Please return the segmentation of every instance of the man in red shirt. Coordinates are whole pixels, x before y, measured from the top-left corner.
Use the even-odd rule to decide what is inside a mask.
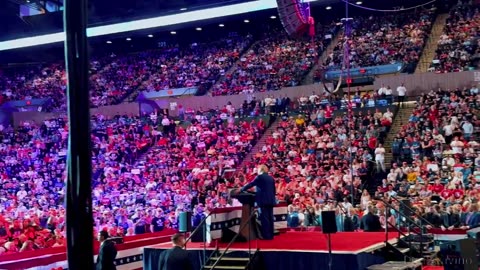
[[[435,180],[435,183],[431,185],[429,189],[434,193],[437,194],[441,194],[444,189],[444,185],[441,184],[440,179],[436,179],[438,180]]]

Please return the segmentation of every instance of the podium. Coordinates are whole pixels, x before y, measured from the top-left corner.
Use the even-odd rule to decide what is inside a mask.
[[[239,229],[242,229],[239,233],[240,235],[236,240],[243,242],[247,242],[251,240],[255,240],[258,238],[257,231],[257,224],[255,216],[251,220],[250,225],[244,225],[249,222],[249,218],[253,212],[255,207],[255,193],[247,192],[242,192],[236,195],[236,189],[230,190],[230,197],[238,200],[242,205],[242,209],[241,220]],[[222,237],[222,241],[230,241],[236,234],[230,230],[228,232],[224,232]],[[244,227],[242,230],[243,225]]]

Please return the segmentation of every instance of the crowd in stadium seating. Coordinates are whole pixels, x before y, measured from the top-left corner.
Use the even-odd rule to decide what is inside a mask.
[[[477,7],[469,4],[463,4],[460,2],[456,7],[452,9],[448,18],[442,35],[441,35],[439,40],[435,58],[429,69],[430,71],[440,73],[465,71],[475,66],[474,61],[479,51],[478,48],[477,29],[480,23],[480,14]]]
[[[10,240],[20,242],[13,244],[8,244],[12,251],[17,249],[28,250],[59,245],[63,243],[63,235],[65,223],[64,209],[65,177],[68,130],[68,125],[63,118],[45,120],[42,125],[38,126],[30,122],[25,122],[17,129],[7,128],[0,133],[1,139],[1,153],[4,158],[1,163],[0,197],[2,201],[0,203],[0,238],[3,242]],[[111,119],[106,119],[100,115],[92,117],[93,162],[95,174],[107,166],[125,169],[132,165],[136,157],[152,143],[152,127],[140,119],[121,116]],[[108,177],[116,173],[111,170],[104,172]]]
[[[398,63],[412,64],[418,61],[432,24],[434,11],[425,10],[420,12],[413,12],[380,16],[361,17],[355,18],[350,22],[351,26],[351,36],[348,40],[349,60],[350,68],[356,68],[389,64]],[[344,47],[347,35],[343,34],[335,48],[326,61],[325,66],[330,69],[338,69],[343,67],[344,57]]]
[[[334,115],[334,108],[331,104],[316,105],[321,98],[313,93],[304,106],[304,114],[293,117],[284,117],[278,127],[268,137],[265,145],[255,156],[247,172],[254,172],[256,164],[266,164],[270,167],[270,171],[277,180],[277,192],[278,200],[284,200],[291,205],[291,211],[296,212],[306,210],[322,204],[327,204],[331,201],[342,201],[349,198],[354,190],[353,197],[359,195],[359,188],[369,175],[371,163],[375,161],[373,153],[388,131],[394,115],[387,108],[383,113],[379,110],[374,111],[358,112],[352,120],[348,114]],[[301,220],[291,220],[289,225],[293,227],[300,225]],[[304,102],[301,97],[298,103],[302,104]],[[353,144],[349,145],[352,138]]]
[[[198,86],[202,84],[206,84],[207,89],[221,76],[225,75],[225,73],[240,57],[244,50],[248,48],[253,40],[249,34],[246,38],[237,36],[221,40],[211,43],[200,44],[194,43],[190,47],[179,53],[177,48],[169,55],[156,59],[151,65],[154,72],[147,81],[143,83],[143,88],[148,91],[156,91],[179,88]]]
[[[147,118],[120,116],[108,120],[103,115],[93,115],[92,120],[93,201],[94,206],[95,230],[108,230],[111,236],[140,234],[151,231],[160,231],[165,228],[177,228],[177,213],[200,203],[209,207],[226,205],[226,190],[213,186],[225,170],[237,166],[255,143],[267,125],[263,118],[246,121],[231,117],[236,111],[230,106],[229,118],[222,120],[221,115],[228,112],[224,109],[214,113],[195,112],[188,126],[182,126],[172,119],[154,112]],[[26,121],[17,129],[5,129],[0,133],[2,137],[1,151],[5,159],[1,164],[0,197],[0,230],[1,254],[64,245],[65,213],[63,203],[68,125],[60,118],[45,121],[40,127]]]
[[[478,136],[480,124],[476,111],[480,97],[478,88],[433,91],[422,96],[409,119],[391,145],[393,159],[392,168],[385,168],[385,149],[382,144],[395,115],[387,108],[372,108],[350,115],[350,109],[378,106],[385,94],[356,92],[353,98],[312,94],[292,101],[287,97],[271,95],[259,101],[252,94],[238,109],[230,104],[207,111],[182,110],[180,118],[189,122],[184,125],[166,115],[156,112],[143,117],[117,116],[111,119],[98,114],[92,117],[93,194],[95,230],[107,230],[111,236],[127,236],[176,228],[178,212],[191,209],[198,213],[216,207],[232,206],[235,202],[229,201],[227,188],[241,186],[255,177],[257,164],[266,164],[277,183],[277,199],[289,203],[289,227],[321,225],[321,210],[336,210],[340,230],[354,230],[359,228],[358,220],[364,212],[376,207],[383,224],[398,222],[398,212],[387,213],[375,197],[409,197],[417,212],[434,226],[447,229],[470,226],[466,215],[454,222],[452,216],[475,211],[480,194],[480,164]],[[333,27],[328,25],[314,42],[293,40],[274,30],[243,54],[253,42],[253,37],[232,37],[208,44],[195,44],[185,48],[169,48],[124,56],[111,55],[91,62],[92,106],[117,104],[139,89],[158,91],[172,88],[209,85],[225,74],[224,79],[213,85],[212,95],[229,95],[277,90],[282,87],[298,85],[314,64],[327,42],[322,36],[331,32]],[[0,254],[65,245],[65,213],[64,202],[68,125],[64,118],[46,120],[41,126],[27,121],[15,129],[0,126],[0,238]],[[433,18],[431,10],[401,15],[355,19],[350,44],[351,68],[400,62],[415,63],[418,59]],[[46,65],[22,70],[7,70],[0,78],[1,102],[52,97],[54,110],[65,110],[65,73],[63,65]],[[459,6],[452,13],[440,42],[436,72],[464,71],[476,51],[474,40],[478,11],[470,6]],[[271,113],[281,118],[258,153],[238,167],[266,129]],[[343,39],[325,64],[330,68],[342,66]],[[372,177],[381,177],[375,195],[362,190]],[[225,174],[232,168],[238,168],[232,180]],[[231,74],[225,73],[238,61]],[[352,205],[351,198],[358,200],[359,205]]]
[[[415,212],[424,218],[428,226],[446,229],[460,228],[467,229],[479,225],[476,217],[478,210],[480,164],[478,136],[480,123],[476,115],[476,111],[478,107],[479,91],[475,85],[470,88],[432,91],[421,96],[409,119],[408,123],[404,125],[392,144],[392,150],[394,157],[394,163],[382,186],[378,188],[378,193],[386,192],[386,196],[397,196],[408,197],[412,202]]]
[[[299,85],[304,77],[316,63],[324,48],[331,39],[324,36],[337,32],[336,31],[335,25],[326,25],[317,30],[317,37],[313,40],[299,40],[288,38],[283,29],[273,29],[266,31],[265,38],[255,43],[246,53],[241,56],[238,64],[230,74],[226,74],[225,78],[217,83],[212,89],[212,95],[216,96],[279,90],[279,88]]]
[[[95,107],[116,104],[120,103],[134,92],[133,98],[142,90],[153,91],[159,91],[176,88],[191,87],[195,86],[207,90],[222,75],[229,69],[242,53],[252,42],[252,36],[233,36],[215,42],[207,43],[195,43],[185,47],[173,47],[127,55],[111,55],[93,60],[90,67],[90,79],[91,105]],[[42,110],[53,110],[64,111],[66,107],[66,79],[65,68],[63,64],[52,64],[27,68],[6,70],[0,78],[0,89],[2,89],[0,104],[8,101],[49,98],[53,101],[48,107]]]
[[[460,228],[465,229],[478,225],[479,220],[467,218],[473,215],[477,215],[478,209],[480,170],[480,162],[478,137],[480,124],[475,112],[478,106],[479,90],[474,85],[471,89],[448,91],[443,90],[433,91],[422,96],[407,123],[395,138],[391,146],[393,156],[392,167],[387,169],[387,173],[381,174],[382,179],[374,195],[363,190],[358,206],[343,200],[350,191],[348,169],[343,167],[344,172],[332,170],[331,180],[341,179],[340,183],[347,178],[346,185],[340,185],[336,190],[331,186],[336,183],[329,180],[318,180],[308,174],[306,178],[302,174],[302,165],[287,166],[287,170],[298,167],[301,181],[279,182],[280,191],[287,190],[286,198],[289,203],[289,222],[292,227],[317,225],[321,224],[320,213],[324,209],[337,210],[337,224],[340,230],[355,230],[359,228],[360,217],[367,211],[375,211],[379,216],[383,226],[400,225],[405,222],[397,212],[385,213],[385,204],[380,200],[385,200],[398,209],[399,203],[391,200],[391,196],[409,198],[416,213],[416,221],[430,227],[446,229]],[[365,152],[372,157],[381,146],[375,147],[373,143]],[[297,141],[307,147],[304,135],[296,135]],[[300,155],[299,164],[308,151],[297,151]],[[302,130],[292,125],[298,130],[292,129],[291,134],[299,134]],[[275,173],[282,161],[278,160],[273,167]],[[323,187],[317,188],[321,181],[325,182]],[[329,161],[342,164],[335,159],[348,153]],[[357,160],[353,165],[361,164],[361,160]],[[340,202],[341,207],[337,207],[336,202]]]

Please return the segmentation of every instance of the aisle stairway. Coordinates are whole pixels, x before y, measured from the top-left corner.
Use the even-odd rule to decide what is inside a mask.
[[[333,50],[337,44],[339,39],[341,36],[343,32],[339,31],[335,34],[333,38],[320,57],[317,62],[306,76],[302,82],[302,85],[306,85],[313,84],[314,82],[314,75],[315,73],[319,68],[326,60],[329,54],[333,52]]]
[[[399,108],[397,113],[394,119],[390,130],[385,139],[384,143],[384,147],[386,151],[385,156],[385,166],[388,170],[391,165],[393,157],[391,149],[392,143],[394,138],[398,133],[403,125],[407,123],[412,111],[415,106],[416,102],[412,101],[413,102],[406,102],[402,108]]]
[[[443,32],[444,27],[446,23],[447,17],[448,19],[448,14],[439,14],[436,19],[433,26],[427,42],[424,48],[420,59],[416,69],[415,73],[422,73],[427,72],[430,65],[435,56],[435,53],[438,47],[438,41]]]
[[[258,44],[261,40],[257,40],[257,41],[252,42],[247,48],[240,52],[240,56],[238,60],[226,71],[225,71],[224,75],[220,76],[210,87],[207,91],[206,93],[210,93],[211,89],[216,85],[223,82],[227,76],[231,75],[239,66],[242,56],[254,48],[254,46]]]
[[[266,139],[271,135],[274,130],[276,130],[279,125],[281,121],[281,118],[276,118],[272,123],[269,128],[267,128],[261,137],[256,144],[239,165],[238,168],[242,168],[243,166],[244,165],[252,161],[253,158],[256,153],[260,152],[262,148],[265,144],[266,143]]]

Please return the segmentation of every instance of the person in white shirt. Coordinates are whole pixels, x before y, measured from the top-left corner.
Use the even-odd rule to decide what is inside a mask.
[[[470,140],[471,137],[473,132],[474,127],[473,127],[472,123],[467,120],[462,124],[462,128],[464,133],[463,135],[466,140]]]
[[[461,154],[463,152],[464,144],[463,142],[458,139],[458,137],[455,137],[453,141],[452,141],[450,145],[452,149],[454,155],[455,154]]]
[[[472,86],[471,90],[470,88],[470,93],[471,95],[475,95],[479,93],[479,90],[477,86],[473,85]]]
[[[384,164],[385,158],[385,150],[382,145],[383,144],[379,144],[375,150],[375,161],[377,166],[377,170],[380,171],[385,172],[385,162]]]
[[[393,98],[392,94],[393,96],[393,91],[390,86],[386,86],[388,87],[386,88],[384,93],[388,103],[391,104],[393,101],[392,96]]]
[[[382,84],[382,85],[378,90],[377,92],[379,96],[384,96],[386,93],[386,89],[388,88],[384,87],[386,86]]]
[[[444,126],[443,129],[445,136],[445,140],[446,144],[450,144],[450,143],[452,140],[453,133],[454,127],[452,124],[448,124]]]
[[[397,88],[398,100],[398,102],[400,107],[402,107],[405,100],[405,98],[407,90],[403,82],[400,87],[399,85]]]
[[[163,127],[163,130],[164,134],[169,134],[170,132],[170,125],[171,123],[168,117],[165,115],[162,120],[161,123]]]

